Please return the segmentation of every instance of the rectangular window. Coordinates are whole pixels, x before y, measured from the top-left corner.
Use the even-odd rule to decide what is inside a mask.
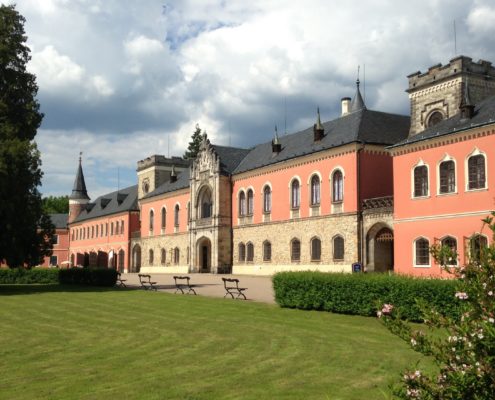
[[[52,237],[52,243],[53,245],[57,245],[59,242],[59,236],[58,234],[54,234]]]
[[[58,264],[58,257],[56,255],[52,255],[51,257],[50,255],[50,266],[57,266]]]

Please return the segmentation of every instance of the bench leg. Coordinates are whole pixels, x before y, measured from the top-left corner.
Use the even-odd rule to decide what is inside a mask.
[[[238,294],[237,299],[238,299],[242,296],[244,300],[248,300],[247,299],[245,295],[241,290]]]
[[[224,296],[224,298],[228,295],[230,295],[233,300],[234,298],[234,297],[230,290],[227,290],[227,292]]]
[[[191,292],[195,295],[197,295],[197,294],[193,288],[189,288],[188,294],[192,293]]]
[[[180,291],[181,294],[184,294],[184,292],[182,288],[177,286],[176,289],[177,290],[173,293],[176,294]]]

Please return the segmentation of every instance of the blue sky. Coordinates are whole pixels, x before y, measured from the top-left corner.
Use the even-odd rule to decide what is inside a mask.
[[[152,154],[182,155],[197,122],[214,143],[244,147],[270,140],[276,123],[282,132],[286,119],[288,133],[313,125],[317,105],[325,121],[339,116],[341,97],[354,95],[357,64],[366,67],[366,102],[369,109],[408,114],[407,75],[438,63],[447,63],[454,55],[453,20],[457,29],[457,54],[495,61],[495,6],[491,0],[420,0],[406,3],[389,0],[345,2],[331,0],[291,1],[259,0],[247,1],[69,0],[16,0],[17,8],[27,19],[25,26],[32,57],[28,70],[36,74],[39,87],[38,98],[45,117],[36,139],[42,155],[44,175],[41,191],[45,195],[70,194],[79,152],[83,151],[83,164],[89,193],[92,198],[117,189],[119,173],[121,188],[136,183],[136,162]]]

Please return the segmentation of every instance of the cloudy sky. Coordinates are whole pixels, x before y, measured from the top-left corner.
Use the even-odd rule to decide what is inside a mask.
[[[407,2],[392,0],[375,0],[352,2],[329,0],[288,1],[274,0],[227,1],[205,0],[173,1],[153,0],[16,0],[17,8],[26,18],[25,28],[32,54],[29,70],[36,74],[39,87],[38,97],[45,117],[37,136],[45,174],[41,190],[44,195],[70,194],[79,153],[83,151],[83,166],[91,198],[136,183],[135,162],[152,154],[182,155],[197,122],[207,132],[211,141],[217,144],[247,147],[272,139],[275,124],[290,133],[312,125],[318,105],[324,121],[339,116],[341,97],[354,95],[358,64],[366,73],[366,103],[369,109],[408,114],[407,75],[418,70],[424,71],[433,64],[446,63],[455,56],[453,25],[455,19],[457,34],[457,54],[495,61],[495,5],[493,0],[418,0]]]

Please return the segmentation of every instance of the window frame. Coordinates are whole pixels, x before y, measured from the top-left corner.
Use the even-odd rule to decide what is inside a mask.
[[[336,167],[331,173],[331,202],[334,204],[338,204],[343,203],[344,199],[344,172],[340,167]],[[341,174],[338,180],[334,178],[336,174]]]
[[[485,190],[488,188],[488,172],[487,157],[485,153],[481,151],[476,147],[475,150],[468,155],[466,159],[465,166],[465,180],[466,178],[465,188],[466,192],[473,192]],[[483,168],[484,182],[483,180],[484,185],[481,187],[471,187],[471,173],[469,164],[471,159],[476,157],[483,157],[483,162],[482,164]]]
[[[180,225],[180,206],[178,202],[174,207],[174,227],[178,228]]]
[[[431,266],[431,257],[429,252],[430,242],[428,238],[421,236],[420,236],[413,241],[413,264],[415,268],[430,268]],[[422,250],[426,252],[425,253],[425,254],[419,256],[422,257],[427,257],[427,263],[418,263],[418,253],[421,249],[418,248],[418,243],[420,242],[425,242],[425,246],[427,246]]]
[[[457,167],[455,159],[447,156],[438,163],[437,178],[438,176],[437,183],[437,195],[451,195],[457,193]],[[443,176],[442,171],[442,166],[446,164],[451,164],[453,165],[452,170],[448,170],[445,172],[448,176]],[[447,189],[453,185],[452,190],[448,191],[442,191],[443,184],[442,183],[443,179],[447,181],[446,183]],[[453,183],[451,182],[452,176],[449,175],[450,173],[453,174]]]
[[[321,262],[322,256],[321,258],[322,250],[322,246],[321,239],[316,236],[310,239],[310,256],[311,262]],[[315,250],[315,244],[318,244],[318,246]]]
[[[151,267],[154,263],[154,251],[153,249],[149,249],[148,254],[148,263]]]
[[[246,215],[248,216],[252,216],[254,213],[254,191],[252,188],[248,188],[246,192]]]
[[[164,233],[166,229],[166,224],[167,210],[165,206],[162,206],[161,211],[160,217],[161,229],[162,233]]]
[[[321,178],[318,173],[314,173],[310,178],[310,204],[313,208],[314,207],[320,206],[321,202]]]
[[[241,263],[245,263],[246,259],[246,247],[243,241],[238,244],[238,261]]]
[[[411,171],[411,183],[412,191],[411,198],[416,199],[428,198],[430,195],[430,186],[429,177],[430,177],[428,165],[421,160],[415,165],[414,165]],[[420,168],[424,168],[426,172],[426,194],[416,195],[417,179],[421,179],[421,176],[416,177],[416,171],[420,169]],[[420,185],[423,186],[425,185]]]
[[[270,185],[269,184],[265,184],[263,188],[263,211],[266,215],[267,214],[271,213],[272,199],[272,189]]]
[[[238,209],[239,217],[243,217],[247,215],[246,210],[247,212],[246,195],[246,194],[244,190],[240,190],[238,197]]]
[[[251,242],[247,242],[246,247],[246,262],[249,263],[253,263],[254,261],[254,244]]]
[[[269,240],[265,240],[263,243],[262,247],[263,249],[263,261],[266,262],[271,262],[272,260],[272,246],[270,241]]]
[[[452,235],[444,235],[440,240],[440,245],[443,246],[441,247],[446,246],[452,249],[458,256],[458,242],[457,238]],[[447,266],[457,266],[458,264],[458,258],[454,259],[456,260],[451,260],[455,262],[450,262],[445,265]],[[452,240],[455,242],[455,246],[452,247],[445,243],[448,240]]]
[[[344,261],[345,259],[345,241],[344,237],[340,234],[339,234],[332,236],[332,257],[333,261]],[[337,257],[341,254],[336,254],[338,249],[340,253],[340,249],[337,245],[336,247],[336,241],[338,240],[342,240],[341,251],[342,254],[341,257]]]
[[[291,208],[292,210],[296,210],[300,209],[301,199],[301,186],[300,179],[296,177],[291,180],[290,185],[290,202]]]
[[[290,242],[290,254],[291,262],[294,263],[300,263],[301,261],[301,241],[297,238],[293,238]],[[298,247],[296,250],[295,247],[296,243]]]

